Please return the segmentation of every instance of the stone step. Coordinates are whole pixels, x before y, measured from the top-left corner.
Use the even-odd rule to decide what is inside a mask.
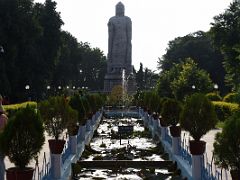
[[[123,160],[95,160],[93,161],[78,161],[77,164],[74,164],[75,168],[78,169],[84,168],[103,169],[112,169],[121,167],[122,168],[137,168],[139,169],[144,168],[144,169],[148,168],[167,169],[173,164],[172,161],[141,161]]]

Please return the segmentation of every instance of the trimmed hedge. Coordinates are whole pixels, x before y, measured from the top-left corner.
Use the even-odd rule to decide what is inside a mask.
[[[217,116],[220,121],[224,121],[229,117],[235,112],[238,110],[240,110],[239,105],[235,103],[232,103],[220,101],[212,101],[213,105],[214,105]]]
[[[37,108],[37,103],[32,101],[27,101],[27,102],[16,104],[7,105],[3,105],[4,109],[7,113],[9,117],[16,113],[17,110],[24,108],[28,105],[32,108],[35,108],[33,109]]]
[[[218,93],[212,92],[211,93],[207,93],[206,95],[210,101],[221,101],[222,99],[222,98]]]
[[[229,102],[234,103],[236,102],[237,93],[233,92],[232,93],[228,93],[225,97],[224,95],[223,101],[225,102]]]

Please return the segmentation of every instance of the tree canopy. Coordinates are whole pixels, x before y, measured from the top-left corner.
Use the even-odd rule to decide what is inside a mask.
[[[217,48],[221,51],[224,56],[224,61],[223,63],[226,73],[225,79],[227,84],[231,86],[232,88],[236,90],[239,86],[240,82],[240,75],[239,77],[240,71],[240,2],[238,1],[233,1],[230,5],[225,11],[225,12],[214,17],[214,21],[210,30],[210,34],[216,48]]]
[[[182,37],[178,37],[171,41],[169,43],[167,51],[163,56],[158,62],[158,68],[162,70],[162,72],[169,70],[176,64],[182,63],[186,58],[192,58],[197,64],[200,69],[203,69],[209,73],[211,78],[214,83],[218,84],[220,91],[226,91],[224,80],[225,72],[222,64],[223,62],[223,57],[221,53],[218,49],[215,49],[210,38],[208,33],[201,31],[197,31],[199,32],[192,33]]]
[[[42,99],[47,92],[47,85],[54,94],[58,89],[62,89],[67,86],[72,87],[87,87],[92,90],[98,90],[102,88],[106,66],[106,58],[101,50],[97,48],[92,48],[89,43],[78,42],[76,38],[61,29],[63,22],[60,15],[56,10],[57,3],[52,0],[46,0],[44,4],[38,3],[34,3],[33,0],[0,0],[0,46],[3,47],[4,52],[0,51],[0,78],[1,82],[0,91],[4,96],[8,96],[11,102],[22,101],[29,95],[34,99]],[[26,85],[29,85],[29,89],[25,89]]]
[[[182,100],[186,96],[196,92],[201,92],[205,93],[210,92],[213,88],[213,84],[210,78],[208,73],[204,70],[198,68],[196,63],[192,59],[188,58],[185,60],[186,61],[179,64],[174,64],[174,65],[171,69],[160,74],[160,77],[158,81],[157,88],[156,87],[158,94],[162,97],[174,97],[180,100]]]

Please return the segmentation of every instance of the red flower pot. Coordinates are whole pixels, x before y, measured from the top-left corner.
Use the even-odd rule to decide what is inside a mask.
[[[233,180],[239,180],[240,178],[240,170],[231,170],[230,172],[232,179]]]
[[[160,118],[160,125],[163,127],[167,127],[168,126],[166,122],[165,123],[164,119]]]
[[[52,139],[48,140],[49,144],[50,152],[53,154],[61,154],[63,150],[65,144],[65,140],[59,140]]]
[[[170,126],[170,132],[172,137],[180,137],[181,135],[181,130],[180,126]]]
[[[201,155],[205,152],[206,146],[206,142],[204,141],[200,141],[190,140],[189,143],[190,153],[193,155]]]
[[[24,169],[20,169],[18,168],[14,167],[12,168],[8,168],[6,171],[6,176],[7,180],[32,180],[34,169],[29,167],[27,167]]]

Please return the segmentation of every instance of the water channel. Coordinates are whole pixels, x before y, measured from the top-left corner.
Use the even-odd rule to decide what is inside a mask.
[[[95,132],[94,136],[89,146],[86,146],[85,150],[81,157],[80,161],[92,161],[121,160],[125,160],[138,161],[141,165],[141,161],[163,161],[168,160],[168,154],[165,153],[161,144],[157,139],[153,140],[150,132],[145,128],[141,119],[133,118],[117,118],[113,119],[109,118],[103,118],[98,128]],[[104,169],[94,168],[82,168],[78,173],[74,175],[74,179],[129,179],[133,180],[144,179],[158,179],[162,180],[167,179],[174,179],[178,180],[182,179],[180,174],[180,170],[176,169],[176,165],[172,164],[163,168],[153,167],[155,168],[148,168],[144,167],[138,168],[122,168],[114,166],[113,168]],[[127,126],[129,125],[133,125],[133,132],[130,134],[123,134],[120,141],[118,130],[118,126]]]

